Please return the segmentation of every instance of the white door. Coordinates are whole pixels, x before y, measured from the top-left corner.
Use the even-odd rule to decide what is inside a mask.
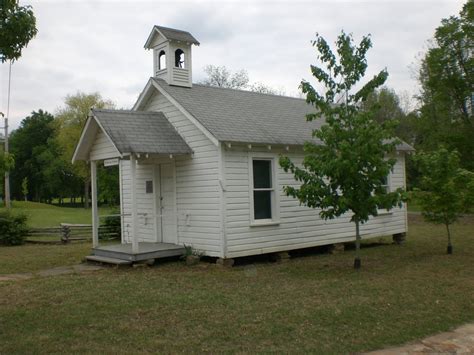
[[[157,219],[157,236],[158,240],[167,243],[177,244],[177,226],[176,203],[175,175],[174,172],[174,164],[169,163],[167,164],[160,164],[158,174],[159,178],[159,182],[157,190],[157,204],[159,217]]]

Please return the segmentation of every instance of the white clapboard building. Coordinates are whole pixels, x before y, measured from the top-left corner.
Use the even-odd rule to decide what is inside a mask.
[[[92,109],[74,154],[73,161],[81,160],[90,162],[92,179],[94,254],[98,257],[110,257],[134,261],[182,253],[182,245],[188,245],[202,251],[207,255],[224,259],[353,241],[355,237],[355,229],[349,215],[326,221],[319,217],[319,211],[302,205],[292,197],[287,197],[283,191],[283,186],[296,184],[291,174],[284,172],[278,165],[279,154],[289,155],[294,161],[303,160],[303,143],[311,138],[311,130],[322,122],[306,123],[305,115],[315,109],[302,99],[208,86],[192,83],[192,46],[200,43],[188,32],[155,26],[144,45],[153,52],[154,71],[132,110],[110,110]],[[96,166],[103,164],[119,164],[122,226],[122,244],[115,246],[99,246],[97,229],[99,221],[97,210]],[[407,213],[404,207],[382,212],[361,227],[363,238],[404,233],[407,229]],[[405,153],[412,148],[402,144],[396,154],[397,162],[387,181],[388,188],[393,189],[405,186]]]

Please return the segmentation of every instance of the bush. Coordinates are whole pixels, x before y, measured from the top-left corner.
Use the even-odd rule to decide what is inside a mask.
[[[121,236],[121,217],[119,216],[111,216],[105,218],[102,226],[106,228],[106,232],[105,234],[109,237],[113,236],[116,238],[120,238]],[[120,215],[120,210],[112,210],[111,213],[113,215]],[[109,239],[107,238],[102,238],[105,239]]]
[[[19,215],[14,215],[7,211],[0,212],[0,244],[5,245],[19,245],[23,244],[26,238],[28,230],[26,224],[27,219],[26,215],[21,214]]]

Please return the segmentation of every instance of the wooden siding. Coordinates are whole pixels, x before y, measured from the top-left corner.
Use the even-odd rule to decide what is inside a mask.
[[[192,246],[197,249],[203,250],[208,256],[222,256],[222,230],[220,200],[220,187],[218,177],[218,149],[204,134],[171,103],[161,94],[155,93],[144,106],[145,110],[163,112],[194,152],[193,157],[174,157],[176,169],[176,199],[178,230],[178,243]],[[123,197],[124,213],[127,214],[131,212],[129,169],[125,160],[122,165],[123,187]],[[145,191],[144,184],[145,178],[152,171],[139,164],[137,168],[137,176],[140,185],[139,190]],[[146,196],[139,195],[138,199],[141,205],[143,200],[147,206],[140,207],[139,213],[152,213],[153,205],[148,205]],[[127,227],[127,217],[125,217],[124,224],[126,231]],[[144,228],[140,231],[148,232]]]
[[[273,151],[273,155],[277,169],[276,178],[280,204],[279,218],[275,216],[279,221],[279,225],[257,226],[251,226],[249,187],[249,162],[250,156],[248,152],[233,147],[225,152],[225,171],[226,191],[225,196],[226,246],[226,257],[235,257],[302,248],[327,244],[351,241],[355,239],[355,228],[348,215],[332,220],[324,221],[318,216],[319,211],[300,205],[298,201],[285,195],[282,190],[285,185],[297,185],[292,175],[283,171],[278,164],[278,152]],[[391,213],[378,216],[373,218],[360,229],[364,238],[392,234],[406,231],[406,211],[404,207],[394,209]],[[405,187],[404,156],[400,155],[390,179],[391,188]],[[302,161],[302,154],[284,152],[296,161]],[[252,154],[257,150],[252,147]],[[269,154],[267,150],[265,157]]]
[[[90,160],[100,160],[118,157],[120,154],[115,147],[111,141],[104,133],[100,128],[97,133],[90,151]]]
[[[155,213],[154,202],[155,204],[154,194],[146,194],[146,181],[153,181],[153,165],[139,163],[136,170],[137,178],[137,194],[138,208],[139,230],[139,242],[157,242],[154,219]],[[122,182],[122,213],[124,214],[123,223],[123,240],[126,242],[131,242],[132,232],[131,187],[130,164],[130,160],[123,160],[120,165]]]

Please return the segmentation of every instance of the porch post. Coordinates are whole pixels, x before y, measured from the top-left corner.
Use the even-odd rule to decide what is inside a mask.
[[[95,248],[99,246],[98,230],[99,224],[98,213],[97,190],[97,161],[91,161],[91,183],[92,205],[92,233],[93,247]]]
[[[138,234],[139,229],[138,226],[137,200],[136,193],[136,158],[133,152],[130,156],[131,172],[131,191],[132,213],[132,253],[139,253]]]

